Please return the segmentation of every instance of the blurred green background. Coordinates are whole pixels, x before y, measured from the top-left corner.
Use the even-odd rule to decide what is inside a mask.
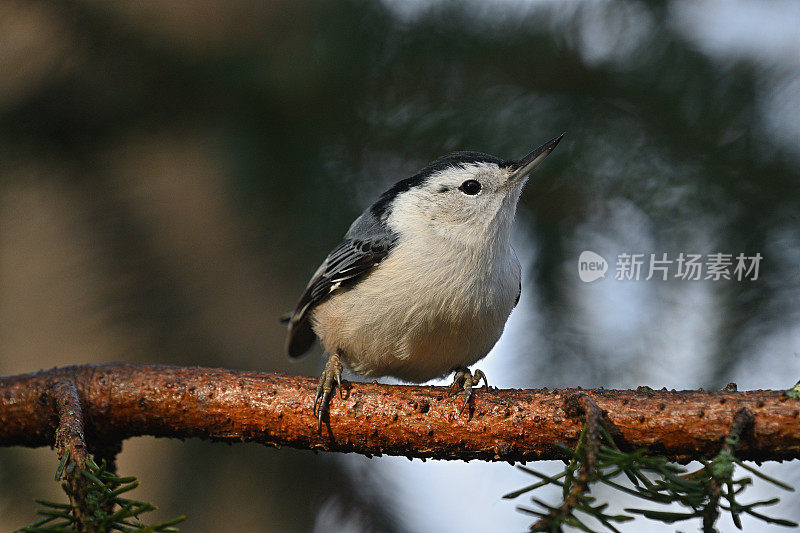
[[[64,364],[123,361],[212,366],[317,375],[323,360],[316,354],[291,365],[282,352],[285,331],[276,319],[293,306],[309,276],[353,220],[383,189],[447,152],[470,149],[515,159],[564,130],[565,140],[529,182],[521,201],[514,242],[524,268],[523,297],[497,347],[481,365],[493,386],[719,387],[736,380],[741,388],[789,388],[800,376],[800,171],[800,7],[792,1],[544,2],[364,2],[250,1],[30,2],[7,0],[0,5],[0,374],[16,374]],[[531,481],[505,464],[444,463],[315,454],[304,451],[139,438],[125,442],[119,472],[142,478],[135,497],[158,503],[157,519],[189,514],[182,531],[445,531],[524,530],[531,521],[499,496]],[[755,281],[613,280],[615,257],[622,253],[760,253],[764,258]],[[34,497],[59,498],[52,450],[0,449],[0,530],[7,531],[34,520]],[[577,278],[577,259],[582,250],[596,251],[611,263],[607,278],[587,285]],[[770,472],[800,486],[800,469],[794,464],[768,466]],[[798,520],[797,496],[786,496],[777,514]]]

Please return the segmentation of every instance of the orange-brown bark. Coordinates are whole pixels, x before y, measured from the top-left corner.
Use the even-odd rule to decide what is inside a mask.
[[[91,524],[92,510],[86,496],[89,484],[86,478],[79,473],[84,469],[89,456],[86,446],[84,434],[84,426],[81,407],[77,389],[71,380],[63,380],[56,383],[50,390],[53,396],[54,409],[58,417],[58,429],[56,434],[55,443],[59,457],[67,458],[75,463],[76,468],[66,469],[62,473],[62,477],[70,488],[67,492],[73,509],[73,514],[77,520],[79,531],[94,531],[86,526]]]
[[[312,408],[317,379],[254,372],[148,365],[112,364],[68,367],[31,374],[0,378],[0,445],[51,446],[59,419],[53,397],[56,384],[68,380],[75,384],[82,411],[89,448],[93,440],[111,444],[133,436],[190,437],[228,441],[252,441],[272,445],[377,455],[384,454],[426,458],[520,461],[563,458],[555,443],[575,446],[584,418],[573,407],[581,393],[590,396],[603,412],[619,446],[624,449],[647,447],[654,453],[682,461],[711,456],[720,450],[737,411],[745,407],[753,416],[753,424],[743,436],[736,455],[743,459],[774,460],[800,457],[800,402],[779,391],[638,391],[477,389],[468,409],[458,418],[459,402],[448,395],[447,388],[430,386],[393,386],[370,383],[345,383],[345,399],[337,395],[331,402],[330,417],[319,434]]]

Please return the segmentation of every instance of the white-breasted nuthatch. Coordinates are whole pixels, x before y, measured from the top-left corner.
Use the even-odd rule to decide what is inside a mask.
[[[467,367],[483,358],[497,342],[521,292],[521,268],[510,243],[511,229],[521,191],[529,175],[557,145],[563,134],[551,140],[519,160],[506,160],[478,152],[460,152],[438,159],[412,177],[398,181],[352,223],[342,242],[331,252],[312,277],[294,312],[289,316],[286,349],[291,359],[304,355],[318,336],[330,357],[319,382],[313,406],[321,424],[335,383],[341,388],[342,363],[363,376],[392,376],[408,382],[424,382],[456,371],[453,387],[465,391],[462,412],[480,378],[487,379],[479,369],[472,375]]]

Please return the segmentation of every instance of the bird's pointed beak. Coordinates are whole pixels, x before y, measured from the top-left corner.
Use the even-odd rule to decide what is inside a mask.
[[[548,141],[519,160],[513,163],[510,167],[512,171],[509,177],[509,181],[521,180],[535,169],[553,150],[558,144],[564,135],[564,132],[558,136]]]

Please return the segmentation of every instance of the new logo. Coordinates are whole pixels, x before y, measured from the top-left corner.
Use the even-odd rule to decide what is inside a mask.
[[[604,258],[595,252],[586,250],[580,254],[578,263],[578,273],[581,281],[589,283],[604,277],[608,269],[608,263]]]

